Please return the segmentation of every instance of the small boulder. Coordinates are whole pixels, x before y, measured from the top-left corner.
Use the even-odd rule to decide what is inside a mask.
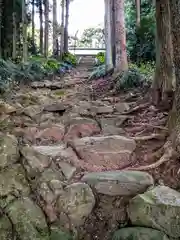
[[[179,218],[180,212],[180,193],[168,187],[164,186],[158,186],[153,189],[144,193],[145,194],[140,194],[133,198],[130,202],[128,211],[130,219],[133,225],[143,226],[157,229],[167,234],[168,236],[176,238],[180,237],[180,216]]]
[[[89,173],[83,176],[82,181],[85,182],[95,189],[99,193],[112,196],[131,196],[135,195],[139,193],[142,193],[147,190],[148,187],[153,185],[154,183],[152,176],[145,172],[135,171],[110,171],[106,172],[99,172]]]
[[[12,232],[13,227],[10,221],[7,216],[2,216],[0,219],[0,239],[3,240],[9,240],[13,239],[13,230]]]
[[[76,172],[76,167],[73,166],[66,162],[62,162],[64,161],[58,163],[58,164],[61,169],[61,170],[66,178],[68,180],[69,180],[73,177]]]
[[[33,119],[34,118],[43,111],[43,107],[38,105],[33,105],[26,107],[23,111],[23,113],[27,116],[28,116]]]
[[[164,233],[154,229],[149,228],[137,227],[130,227],[126,228],[123,228],[115,232],[112,238],[112,240],[147,240],[169,240],[169,238]]]
[[[41,173],[50,165],[51,161],[51,159],[47,156],[42,154],[37,151],[32,147],[31,147],[26,146],[21,149],[21,153],[23,157],[22,159],[23,165],[27,172],[29,177],[31,178],[35,177]]]
[[[95,199],[93,193],[91,189],[87,184],[81,183],[74,183],[65,188],[64,194],[60,195],[59,198],[57,202],[57,207],[60,213],[63,212],[67,215],[70,220],[71,224],[74,226],[78,226],[82,225],[91,212],[95,204]]]
[[[87,118],[83,118],[77,117],[78,118],[71,119],[69,122],[70,125],[64,139],[66,140],[64,141],[68,141],[75,138],[80,138],[95,135],[100,133],[100,129],[96,121],[92,119]]]
[[[14,135],[0,135],[0,168],[4,168],[11,165],[16,162],[19,158],[20,155],[19,154],[18,142]]]
[[[16,108],[15,107],[10,105],[10,104],[7,103],[2,100],[0,100],[0,114],[3,114],[1,113],[6,114],[10,114],[16,112]]]
[[[64,137],[65,129],[64,125],[60,124],[55,124],[53,125],[52,125],[48,127],[42,128],[44,129],[39,129],[39,130],[34,137],[34,138],[39,140],[40,142],[53,141],[58,142],[62,141],[63,137]]]
[[[33,201],[28,198],[23,198],[13,202],[6,210],[9,217],[12,222],[16,232],[23,240],[41,240],[45,239],[48,235],[48,227],[46,222],[45,217],[42,211]]]
[[[124,102],[120,102],[120,103],[115,104],[115,109],[117,112],[122,114],[130,109],[129,104],[128,104]]]

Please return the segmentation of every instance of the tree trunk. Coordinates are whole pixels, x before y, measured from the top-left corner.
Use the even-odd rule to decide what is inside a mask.
[[[45,10],[45,14],[44,12],[45,16],[45,24],[44,39],[44,55],[47,59],[48,55],[49,41],[49,0],[45,0],[44,2]]]
[[[124,0],[115,0],[115,33],[116,51],[116,71],[124,71],[128,69],[127,55],[126,48],[126,34],[125,25],[124,6]]]
[[[160,0],[156,2],[156,56],[156,68],[152,87],[154,92],[154,103],[156,104],[160,102],[161,100],[165,102],[168,100],[168,95],[171,94],[172,96],[173,86],[174,77],[173,68],[173,58],[172,41],[171,30],[170,21],[170,17],[169,0]]]
[[[3,5],[3,0],[0,0],[0,59],[2,56],[2,47],[1,43],[2,35],[1,31],[2,29],[2,19]]]
[[[61,15],[61,34],[60,49],[60,54],[61,60],[64,52],[64,24],[65,10],[65,2],[66,1],[62,0],[61,5],[61,10],[62,8],[61,12],[62,10]]]
[[[35,0],[32,0],[32,38],[33,46],[35,43],[35,20],[34,22],[35,14]],[[33,47],[34,49],[34,45]]]
[[[65,0],[66,10],[65,22],[64,35],[64,52],[67,53],[68,51],[68,31],[69,17],[69,10],[70,0]]]
[[[106,41],[105,39],[106,47],[106,69],[107,71],[113,68],[112,55],[112,47],[111,43],[112,45],[111,36],[111,4],[110,0],[105,0],[105,21],[104,19],[105,25],[105,37]]]
[[[115,38],[115,8],[114,3],[115,5],[115,0],[111,0],[111,37],[112,57],[113,65],[115,68],[116,60],[116,53]]]
[[[138,29],[140,26],[140,19],[141,5],[141,0],[136,0],[136,25]]]
[[[174,56],[174,64],[176,83],[176,89],[175,94],[173,107],[169,120],[169,124],[171,133],[171,137],[174,149],[175,147],[179,154],[180,152],[180,67],[179,69],[180,63],[180,1],[178,0],[169,0],[169,3],[171,15],[171,23],[172,37],[172,41]]]
[[[12,59],[15,60],[16,58],[16,38],[17,34],[16,27],[16,12],[13,12],[13,39],[12,46],[13,44],[12,53]],[[15,9],[12,10],[15,11]]]
[[[53,55],[56,56],[57,54],[57,0],[53,0]]]
[[[42,0],[39,0],[39,13],[40,27],[40,53],[43,54],[43,13],[42,4]]]
[[[24,0],[22,2],[22,19],[23,35],[23,59],[22,57],[23,62],[27,62],[28,57],[27,42],[27,26],[26,11],[26,1]]]

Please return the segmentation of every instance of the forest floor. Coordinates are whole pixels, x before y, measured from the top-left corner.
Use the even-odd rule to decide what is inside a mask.
[[[148,93],[144,93],[141,89],[136,89],[114,95],[109,91],[96,95],[96,93],[92,94],[92,90],[89,83],[87,83],[88,73],[86,69],[82,65],[70,74],[65,76],[63,80],[58,78],[52,81],[46,80],[42,82],[35,82],[30,86],[24,86],[18,87],[7,96],[5,101],[0,102],[1,113],[0,122],[1,135],[7,133],[15,136],[18,140],[18,144],[22,149],[22,146],[33,146],[41,153],[49,154],[54,156],[51,151],[55,152],[58,150],[52,147],[62,145],[59,151],[61,159],[65,159],[65,164],[58,165],[65,176],[64,184],[70,184],[74,182],[79,182],[84,173],[111,170],[124,170],[152,164],[160,158],[160,154],[153,154],[163,147],[167,136],[166,122],[169,113],[157,108],[151,104]],[[36,154],[31,153],[25,149],[20,152],[26,160],[20,161],[27,175],[26,179],[30,185],[33,192],[33,199],[41,206],[47,217],[48,224],[54,223],[57,217],[56,211],[50,203],[41,193],[41,187],[34,185],[34,181],[37,177],[35,173],[40,172],[45,169],[50,168],[50,163],[41,163]],[[153,177],[157,184],[163,184],[176,189],[179,187],[180,174],[179,176],[180,162],[177,160],[172,160],[163,164],[159,167],[147,170]],[[90,217],[85,223],[86,239],[105,239],[100,235],[104,232],[105,224],[99,223],[100,217],[96,216],[96,224],[90,225]],[[5,161],[4,166],[10,168]],[[87,233],[91,236],[87,238]],[[21,194],[25,194],[23,190]]]

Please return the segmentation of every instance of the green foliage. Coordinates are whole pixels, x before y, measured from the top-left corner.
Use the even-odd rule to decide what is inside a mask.
[[[69,53],[64,53],[63,57],[62,58],[63,61],[68,63],[74,66],[77,64],[77,60],[76,56],[68,52]]]
[[[151,0],[142,0],[141,3],[141,19],[140,26],[141,27],[137,28],[136,23],[136,10],[135,1],[134,1],[129,0],[125,1],[125,18],[127,33],[126,31],[127,37],[127,47],[128,55],[131,60],[132,61],[137,63],[141,62],[154,61],[155,59],[155,9],[153,5]]]
[[[96,79],[103,77],[106,75],[106,66],[105,65],[101,65],[99,66],[94,68],[93,72],[90,74],[89,79],[89,80]]]
[[[57,73],[60,68],[62,63],[59,62],[55,59],[51,58],[47,59],[40,56],[32,56],[27,63],[21,63],[16,64],[9,60],[6,61],[2,59],[0,59],[0,91],[5,91],[9,86],[11,84],[15,82],[19,83],[20,82],[34,81],[41,80],[46,76],[48,76]]]
[[[155,63],[153,62],[149,62],[145,63],[140,63],[138,67],[136,64],[129,64],[129,67],[132,68],[136,69],[143,75],[147,78],[151,78],[155,70]]]
[[[101,26],[98,26],[93,28],[92,27],[85,29],[82,34],[81,39],[80,38],[77,42],[77,46],[80,47],[93,47],[94,44],[96,48],[101,47],[105,45],[105,41],[104,30]]]
[[[151,79],[154,72],[155,66],[155,65],[151,63],[143,64],[145,63],[140,63],[139,66],[138,66],[134,64],[129,64],[129,70],[121,73],[114,79],[115,83],[115,87],[117,91],[123,90],[131,88],[141,87],[147,85],[147,84],[150,85],[151,83]]]
[[[96,65],[100,65],[105,64],[105,53],[103,52],[99,52],[96,56],[97,61]]]
[[[139,87],[142,86],[143,80],[144,82],[144,77],[137,68],[130,68],[126,71],[122,72],[118,75],[114,81],[115,81],[115,87],[117,91],[123,90],[131,88]]]

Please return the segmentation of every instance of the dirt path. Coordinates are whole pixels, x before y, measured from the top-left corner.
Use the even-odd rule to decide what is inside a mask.
[[[97,201],[88,185],[82,183],[81,178],[85,173],[112,170],[120,170],[153,163],[160,157],[151,155],[161,148],[165,142],[167,113],[159,110],[149,104],[147,99],[143,98],[140,91],[126,93],[112,98],[109,92],[103,93],[95,87],[92,95],[92,88],[87,83],[87,69],[82,66],[70,75],[65,76],[63,80],[57,78],[53,81],[34,82],[31,87],[24,87],[13,92],[7,100],[0,103],[1,113],[0,125],[1,131],[1,150],[0,155],[1,159],[0,166],[1,171],[0,178],[0,206],[3,212],[0,222],[7,222],[7,228],[0,239],[13,239],[14,234],[20,235],[22,240],[27,239],[34,240],[42,238],[42,231],[45,237],[59,230],[67,229],[74,232],[74,227],[83,225],[81,233],[77,232],[77,239],[107,239],[108,234],[103,229],[107,226],[107,232],[117,227],[117,222],[122,221],[125,217],[124,209],[116,208],[123,202],[118,198],[102,197],[95,213],[89,216]],[[157,182],[166,184],[176,189],[179,185],[179,178],[177,173],[180,167],[180,162],[171,162],[149,171]],[[73,205],[76,198],[80,198],[77,206]],[[82,189],[86,197],[86,203],[83,202]],[[138,110],[135,106],[143,106]],[[145,138],[150,136],[150,140]],[[30,214],[26,208],[30,209]]]

